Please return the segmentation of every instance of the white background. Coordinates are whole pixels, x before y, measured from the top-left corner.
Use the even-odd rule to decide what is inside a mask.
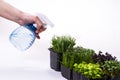
[[[54,23],[55,27],[53,28],[48,27],[46,31],[40,34],[41,38],[40,40],[36,40],[32,47],[26,51],[25,52],[21,52],[19,51],[15,48],[13,46],[9,41],[9,36],[12,31],[16,28],[20,26],[19,25],[11,21],[7,20],[3,18],[0,18],[0,80],[65,80],[61,75],[59,72],[56,72],[50,69],[49,64],[49,53],[48,48],[50,47],[51,43],[51,39],[53,35],[69,35],[72,37],[76,38],[76,45],[79,45],[88,48],[94,49],[97,53],[100,49],[103,53],[107,52],[118,58],[116,59],[120,59],[119,53],[120,53],[120,23],[120,1],[118,0],[6,0],[6,1],[14,6],[19,9],[26,12],[31,13],[39,12],[44,14],[49,17],[52,22]]]

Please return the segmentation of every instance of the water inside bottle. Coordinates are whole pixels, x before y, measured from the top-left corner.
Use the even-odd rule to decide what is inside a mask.
[[[10,35],[9,39],[12,44],[18,49],[22,51],[24,51],[31,47],[34,42],[36,37],[36,32],[35,34],[36,28],[34,24],[28,24],[23,26],[22,26],[14,30]],[[52,27],[55,26],[53,24],[45,15],[41,14],[37,14],[37,15],[42,22],[43,23],[43,27],[47,28],[45,27],[48,25]]]
[[[35,33],[24,27],[19,27],[21,28],[16,28],[18,29],[14,30],[10,36],[10,42],[18,49],[22,51],[24,51],[28,49],[33,43],[35,41],[36,35]]]

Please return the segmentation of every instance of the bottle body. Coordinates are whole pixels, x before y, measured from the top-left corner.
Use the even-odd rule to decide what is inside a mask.
[[[31,47],[34,42],[36,37],[36,32],[35,34],[36,28],[31,24],[23,26],[22,26],[14,30],[10,35],[9,39],[12,44],[18,49],[22,51],[24,51]]]
[[[36,37],[36,32],[35,34],[36,28],[36,24],[32,25],[34,24],[29,24],[22,26],[16,29],[10,34],[9,39],[12,44],[18,49],[22,51],[24,51],[31,47],[34,42]],[[52,27],[55,25],[44,15],[39,13],[37,15],[39,19],[40,19],[43,24],[42,26],[45,28],[47,28],[47,24],[48,25]]]

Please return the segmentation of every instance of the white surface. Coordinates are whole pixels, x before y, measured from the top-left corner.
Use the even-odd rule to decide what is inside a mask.
[[[106,52],[106,51],[120,59],[120,49],[119,51],[120,45],[120,4],[119,6],[120,2],[119,0],[38,0],[5,0],[7,1],[18,8],[24,11],[32,13],[35,12],[40,12],[48,16],[51,21],[55,24],[55,28],[48,28],[44,33],[40,34],[41,38],[40,40],[36,40],[32,47],[28,50],[24,52],[21,52],[17,50],[10,44],[9,39],[9,35],[12,31],[13,30],[19,26],[19,25],[13,22],[0,18],[0,80],[66,80],[62,77],[61,77],[60,73],[53,71],[49,68],[49,53],[48,49],[50,46],[50,42],[53,35],[70,35],[76,38],[77,39],[76,41],[77,45],[81,45],[81,46],[93,49],[97,52],[100,50],[104,52]],[[42,73],[42,76],[38,75]]]
[[[11,67],[7,68],[1,68],[0,71],[0,80],[51,80],[49,79],[54,80],[67,80],[62,77],[60,72],[55,72],[57,71],[52,70],[49,68],[48,67],[48,66],[41,67],[42,65],[41,66],[33,67],[34,66],[24,67],[26,66],[22,67],[13,67],[9,68]],[[45,65],[44,63],[43,65]]]
[[[56,72],[48,68],[44,68],[38,67],[40,68],[32,67],[18,67],[16,68],[10,68],[4,69],[6,68],[2,69],[1,67],[0,72],[0,79],[3,80],[51,80],[49,79],[56,80],[67,80],[62,77],[60,72]]]

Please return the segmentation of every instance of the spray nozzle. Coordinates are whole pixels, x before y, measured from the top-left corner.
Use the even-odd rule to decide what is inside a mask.
[[[54,27],[54,24],[47,18],[48,17],[40,13],[36,13],[36,14],[41,21],[42,21],[43,25],[45,28],[49,25],[50,27]]]

